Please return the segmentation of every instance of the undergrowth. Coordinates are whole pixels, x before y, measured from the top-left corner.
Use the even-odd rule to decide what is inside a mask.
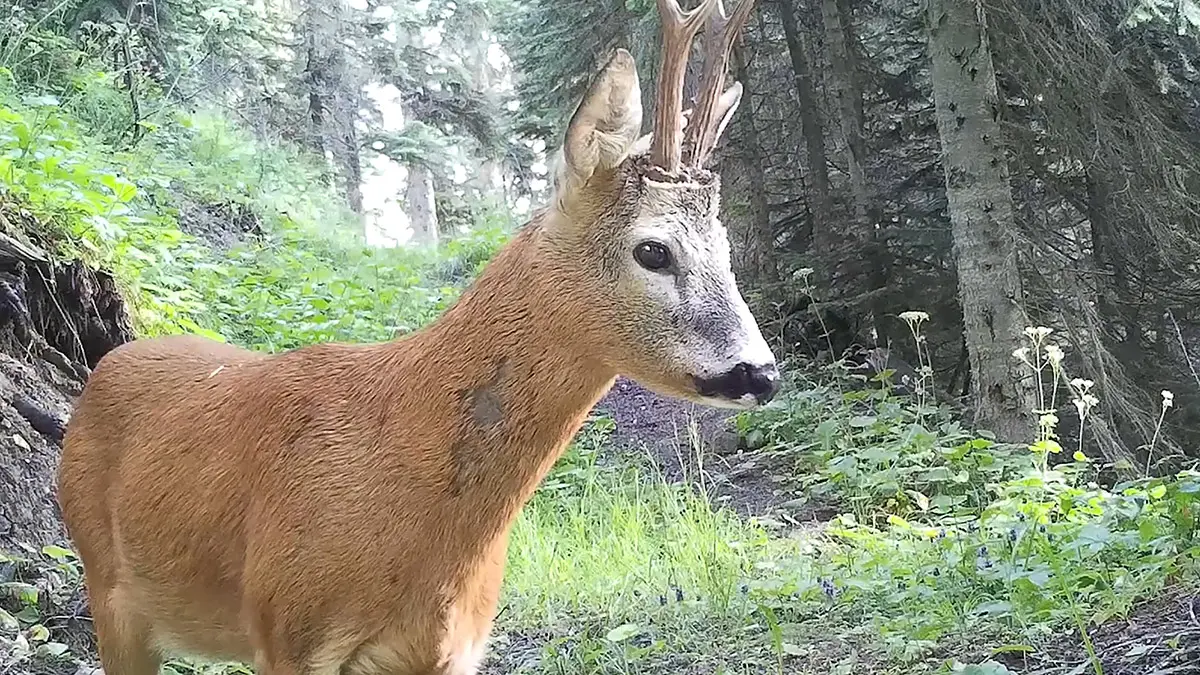
[[[1027,366],[1037,385],[1039,408],[1029,411],[1039,432],[1029,445],[1002,444],[963,428],[948,409],[931,404],[918,382],[902,397],[888,383],[889,371],[866,383],[845,378],[786,397],[779,406],[741,416],[740,425],[763,434],[764,451],[792,464],[796,493],[832,500],[844,512],[824,527],[826,545],[817,564],[830,604],[828,617],[867,624],[892,661],[913,667],[962,654],[975,658],[1028,652],[1062,631],[1075,631],[1089,650],[1088,631],[1175,582],[1194,583],[1200,549],[1196,538],[1200,501],[1200,473],[1192,470],[1101,485],[1099,459],[1088,456],[1085,445],[1087,413],[1101,403],[1090,381],[1069,378],[1063,368],[1063,344],[1046,328],[1027,329],[1028,346],[1013,355]],[[1084,425],[1077,448],[1065,449],[1059,444],[1058,421],[1062,407],[1073,408]],[[919,342],[923,313],[905,313]],[[1163,392],[1164,416],[1174,403],[1170,392]],[[1103,672],[1094,658],[1088,672]],[[795,606],[781,601],[781,611]]]
[[[19,93],[10,74],[0,68],[0,200],[0,209],[28,211],[45,226],[41,232],[7,232],[22,238],[32,235],[59,257],[79,257],[114,272],[131,307],[139,335],[191,332],[271,351],[329,340],[374,341],[388,339],[423,325],[444,309],[479,266],[505,239],[512,224],[498,213],[479,223],[469,236],[451,240],[435,256],[406,249],[377,249],[366,246],[354,220],[333,204],[340,203],[290,147],[259,142],[215,114],[178,115],[174,123],[146,137],[135,152],[121,151],[90,140],[57,96]],[[229,251],[215,251],[203,240],[184,232],[179,210],[197,206],[239,212],[259,227]]]

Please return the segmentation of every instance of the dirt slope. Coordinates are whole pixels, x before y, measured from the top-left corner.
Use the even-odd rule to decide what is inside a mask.
[[[687,480],[704,487],[715,502],[729,506],[743,516],[768,516],[783,500],[761,459],[739,449],[739,438],[734,425],[734,411],[696,404],[655,394],[631,380],[622,377],[596,407],[616,421],[614,441],[621,449],[645,451],[660,469],[667,480],[674,482]]]

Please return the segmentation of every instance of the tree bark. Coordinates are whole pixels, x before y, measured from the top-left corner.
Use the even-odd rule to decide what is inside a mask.
[[[872,216],[872,198],[864,170],[867,149],[863,131],[865,123],[862,92],[854,48],[853,13],[846,0],[822,0],[822,14],[831,66],[831,79],[840,114],[840,127],[845,145],[845,157],[853,201],[853,215],[850,234],[861,254],[862,267],[853,274],[858,291],[871,294],[867,304],[875,339],[881,344],[887,344],[887,328],[882,319],[887,314],[886,298],[879,291],[886,288],[890,274],[890,262],[876,227],[877,219]]]
[[[794,74],[793,81],[799,105],[802,130],[805,139],[809,171],[809,184],[812,202],[810,206],[813,217],[813,243],[819,257],[826,259],[833,247],[833,233],[830,229],[832,206],[823,123],[813,83],[813,75],[805,48],[802,42],[791,0],[778,0],[777,5]]]
[[[1013,352],[1022,345],[1022,330],[1025,324],[1021,280],[1014,237],[1015,220],[1006,154],[1000,124],[1000,106],[993,63],[988,43],[985,12],[979,0],[929,0],[927,10],[931,72],[954,246],[966,341],[972,370],[971,387],[977,407],[977,421],[993,430],[1001,440],[1017,442],[1031,439],[1030,411],[1037,406],[1028,380]]]
[[[503,166],[498,157],[499,149],[494,147],[482,147],[478,170],[470,180],[479,197],[486,205],[504,205],[506,197],[504,189],[506,182],[503,170]],[[498,108],[493,98],[496,77],[488,60],[488,50],[489,44],[486,40],[476,39],[463,46],[464,57],[471,69],[477,94],[489,107]]]
[[[832,69],[830,81],[834,84],[835,95],[841,115],[840,126],[846,146],[846,160],[854,201],[855,229],[860,233],[869,233],[868,215],[870,202],[863,167],[866,152],[863,131],[864,120],[863,116],[862,93],[859,86],[855,63],[852,57],[850,15],[844,14],[839,0],[822,0],[822,14]]]
[[[760,283],[773,284],[779,282],[779,273],[773,253],[775,238],[766,191],[766,181],[764,169],[766,162],[763,155],[757,130],[752,98],[748,89],[743,92],[743,101],[738,114],[741,137],[741,156],[742,172],[748,182],[751,225],[751,266]],[[735,79],[747,86],[750,81],[742,49],[736,45],[732,51],[731,58]]]
[[[409,224],[413,231],[412,240],[416,245],[433,246],[438,245],[438,219],[435,202],[435,188],[431,172],[426,168],[419,165],[409,166],[408,182],[406,190],[406,213],[409,219]]]

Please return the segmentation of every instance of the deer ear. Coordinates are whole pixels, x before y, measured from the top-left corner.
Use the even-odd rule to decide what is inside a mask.
[[[597,169],[613,169],[625,159],[640,130],[642,119],[641,92],[635,63],[631,53],[619,48],[593,82],[571,119],[566,132],[563,152],[568,168],[577,177],[586,181]]]

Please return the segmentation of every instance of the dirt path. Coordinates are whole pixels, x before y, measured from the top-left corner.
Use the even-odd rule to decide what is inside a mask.
[[[598,404],[597,409],[612,417],[616,424],[613,440],[620,449],[646,452],[668,481],[677,482],[686,480],[703,486],[718,504],[727,505],[743,516],[769,516],[786,497],[782,497],[761,459],[740,450],[738,435],[733,425],[734,412],[660,396],[623,377]]]

